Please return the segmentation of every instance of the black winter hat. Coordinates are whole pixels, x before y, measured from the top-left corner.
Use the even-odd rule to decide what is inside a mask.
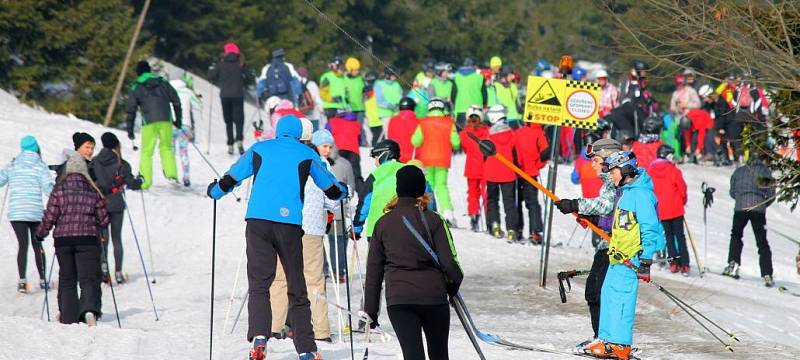
[[[114,149],[118,147],[120,143],[116,135],[110,132],[105,132],[101,137],[101,142],[104,148]]]
[[[72,137],[74,146],[74,150],[78,150],[84,143],[89,142],[96,144],[95,140],[92,136],[87,133],[81,132],[75,132]]]
[[[398,197],[406,197],[417,198],[425,194],[426,182],[425,176],[420,168],[412,165],[406,165],[399,170],[396,174],[396,191]]]
[[[144,60],[140,61],[136,64],[136,71],[137,75],[141,75],[148,72],[151,72],[151,68],[148,62]]]

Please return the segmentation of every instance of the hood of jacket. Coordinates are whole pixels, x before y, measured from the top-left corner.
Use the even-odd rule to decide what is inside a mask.
[[[277,124],[276,131],[276,138],[285,137],[290,137],[298,139],[302,136],[302,125],[300,119],[293,115],[288,115],[281,117]]]
[[[507,125],[503,124],[506,128],[497,131],[493,131],[497,125],[493,126],[491,130],[489,131],[490,135],[490,139],[498,145],[507,145],[513,142],[513,137],[514,133]]]
[[[112,150],[107,148],[103,148],[97,156],[92,160],[100,165],[105,167],[113,165],[119,162],[119,159],[116,153]]]
[[[140,84],[150,88],[154,87],[158,85],[161,79],[160,77],[149,72],[147,72],[139,76],[133,86],[139,85]]]
[[[649,167],[648,172],[651,176],[660,178],[665,177],[671,176],[670,174],[673,172],[674,164],[670,161],[666,159],[657,159],[650,163]]]
[[[461,67],[458,69],[458,73],[466,76],[476,72],[475,68],[473,67]]]

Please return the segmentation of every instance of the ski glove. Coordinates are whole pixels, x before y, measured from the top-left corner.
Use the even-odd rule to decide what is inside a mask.
[[[448,282],[446,285],[446,289],[447,293],[451,298],[456,296],[458,293],[460,284],[453,282]]]
[[[496,153],[496,147],[494,143],[490,140],[486,139],[479,141],[479,147],[482,154],[486,157],[490,157],[495,155]]]
[[[377,313],[373,313],[371,314],[367,314],[371,321],[370,325],[370,329],[375,329],[379,327],[378,319],[378,315]]]
[[[133,129],[128,129],[127,134],[129,140],[133,141],[135,139],[135,135],[134,134]]]
[[[650,272],[650,268],[652,264],[652,260],[642,259],[641,259],[639,268],[638,269],[637,274],[637,278],[647,283],[651,282]]]
[[[562,199],[555,202],[555,206],[564,214],[570,214],[568,213],[578,212],[579,208],[579,199]]]

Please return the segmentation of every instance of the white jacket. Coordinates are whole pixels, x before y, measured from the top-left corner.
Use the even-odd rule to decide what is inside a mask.
[[[312,178],[310,176],[305,184],[304,195],[304,201],[302,213],[303,217],[302,224],[302,228],[307,235],[322,236],[326,234],[327,220],[327,210],[334,213],[338,212],[340,208],[339,201],[329,199],[320,188],[316,186]],[[322,162],[330,172],[330,167],[327,161],[323,157]]]

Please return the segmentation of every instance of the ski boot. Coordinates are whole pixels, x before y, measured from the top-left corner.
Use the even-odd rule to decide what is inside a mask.
[[[670,264],[670,272],[673,273],[677,273],[681,270],[679,266],[678,265],[673,263],[674,264]]]
[[[766,287],[773,287],[775,283],[774,282],[772,275],[767,275],[763,276],[764,283]]]
[[[722,274],[722,275],[731,277],[735,279],[739,279],[739,269],[740,265],[734,261],[730,261],[729,263],[724,270]]]
[[[688,277],[690,274],[690,267],[688,266],[682,266],[681,269],[681,275],[685,277]]]
[[[237,145],[238,151],[240,155],[243,155],[245,151],[242,141],[237,141]]]
[[[470,216],[470,222],[471,230],[474,232],[480,232],[479,224],[479,220],[477,216]]]
[[[516,231],[517,230],[509,229],[507,232],[507,241],[509,244],[517,242],[519,239],[519,237]]]
[[[126,283],[127,281],[127,280],[123,273],[119,272],[115,272],[115,279],[117,284],[121,285]]]
[[[253,346],[250,351],[249,360],[263,360],[266,358],[267,348],[266,350],[267,345],[267,341],[266,337],[262,336],[256,336],[253,341]]]
[[[541,245],[542,243],[542,234],[538,232],[533,232],[535,233],[530,234],[529,239],[530,243],[533,245]]]
[[[504,233],[501,229],[499,223],[495,222],[494,221],[491,225],[491,233],[494,237],[498,239],[502,239],[503,238],[505,234]]]
[[[96,315],[92,312],[86,312],[84,316],[84,321],[88,327],[93,327],[97,326],[97,320]]]
[[[312,353],[311,352],[307,353],[299,354],[299,360],[324,360],[319,352],[314,352]]]
[[[234,153],[234,149],[233,145],[228,145],[228,149],[227,151],[228,155],[233,155]]]
[[[17,290],[19,293],[24,293],[26,294],[30,292],[29,289],[28,284],[26,279],[21,279],[18,281],[18,285]]]
[[[586,345],[584,350],[586,354],[594,356],[598,358],[602,358],[626,360],[630,360],[631,346],[627,345],[623,345],[605,342],[601,340],[596,340]]]

